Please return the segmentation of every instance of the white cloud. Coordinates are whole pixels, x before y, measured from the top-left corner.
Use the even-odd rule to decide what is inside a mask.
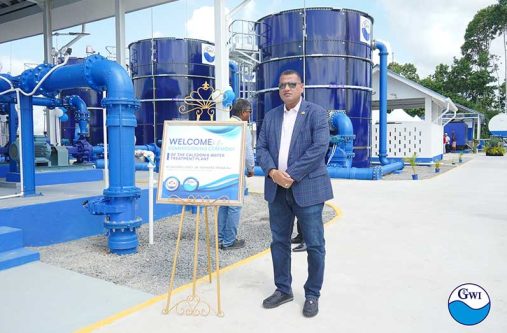
[[[12,76],[16,76],[20,74],[25,70],[29,68],[33,67],[33,65],[38,63],[33,60],[13,58],[6,56],[0,56],[0,68],[1,66],[0,73],[8,73],[12,75]]]
[[[397,43],[393,47],[396,54],[405,56],[394,61],[405,63],[414,63],[423,77],[432,73],[437,65],[441,63],[451,64],[453,57],[459,57],[461,53],[460,48],[464,41],[464,35],[467,25],[473,18],[477,11],[497,2],[496,0],[452,1],[430,0],[416,2],[403,0],[378,0],[386,10],[386,14],[390,19],[390,30],[396,33],[395,38]]]
[[[201,39],[209,41],[214,42],[214,7],[210,6],[203,6],[193,11],[192,15],[186,24],[187,33],[189,38]]]
[[[157,38],[164,37],[163,33],[160,31],[154,31],[153,34],[153,38]]]

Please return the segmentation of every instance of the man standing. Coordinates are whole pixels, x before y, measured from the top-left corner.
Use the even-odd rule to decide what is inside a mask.
[[[218,213],[218,238],[221,250],[232,250],[242,248],[246,245],[244,239],[237,239],[237,233],[240,220],[241,206],[220,206]],[[233,105],[230,113],[231,115],[231,121],[249,121],[250,115],[252,110],[250,102],[244,99],[238,99]],[[247,173],[247,177],[252,177],[254,174],[254,158],[251,133],[246,133],[245,166]]]
[[[331,184],[325,163],[325,157],[329,142],[329,129],[327,112],[321,106],[302,100],[303,86],[300,74],[292,70],[286,70],[279,77],[279,93],[284,104],[266,113],[257,143],[257,154],[258,162],[266,175],[264,196],[269,205],[269,214],[272,237],[271,249],[276,289],[274,293],[263,301],[263,308],[273,308],[293,300],[291,268],[291,240],[294,218],[298,219],[307,248],[308,264],[308,277],[304,287],[306,300],[303,309],[303,316],[312,317],[318,313],[318,302],[324,274],[325,245],[322,215],[324,202],[333,197]]]

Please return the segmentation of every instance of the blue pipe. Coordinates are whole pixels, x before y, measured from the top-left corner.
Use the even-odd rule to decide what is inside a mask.
[[[34,144],[33,123],[33,110],[32,97],[28,97],[20,94],[20,113],[21,123],[22,147],[23,175],[23,187],[22,189],[24,196],[33,196],[36,194],[35,189],[35,162],[34,158],[35,154]]]
[[[382,175],[380,167],[367,168],[357,168],[353,167],[349,168],[328,167],[328,172],[331,178],[353,179],[366,180],[377,180],[381,179]]]
[[[375,41],[375,48],[379,49],[380,61],[380,70],[379,74],[380,79],[379,86],[379,151],[379,160],[382,166],[389,163],[387,156],[387,97],[387,58],[388,54],[385,44],[379,41]]]
[[[388,52],[385,44],[379,41],[375,41],[375,46],[379,51],[380,58],[379,79],[380,80],[379,85],[379,159],[380,163],[383,167],[393,163],[394,167],[387,167],[383,168],[383,174],[391,172],[395,170],[400,170],[404,168],[404,163],[399,161],[395,162],[391,161],[387,158],[387,78],[388,74],[387,61]]]
[[[352,160],[354,156],[353,149],[353,141],[355,137],[353,130],[353,126],[351,121],[344,111],[339,110],[337,111],[332,111],[330,122],[330,129],[333,131],[337,131],[338,135],[331,136],[330,141],[337,148],[329,163],[330,166],[335,167],[341,167],[350,168],[352,164]]]
[[[137,124],[134,112],[139,108],[139,102],[135,97],[132,82],[127,72],[118,63],[110,61],[99,55],[88,56],[82,63],[58,67],[41,85],[34,95],[42,94],[49,97],[55,96],[59,90],[83,87],[90,87],[96,90],[107,90],[107,98],[102,101],[107,110],[106,122],[108,129],[110,153],[109,188],[105,189],[103,198],[84,204],[91,213],[97,215],[106,215],[105,227],[109,230],[109,246],[112,253],[125,254],[137,252],[138,241],[136,231],[141,224],[141,218],[137,217],[135,211],[135,200],[140,197],[140,189],[135,186],[134,143],[134,129]],[[42,64],[33,69],[26,70],[19,78],[19,86],[26,92],[32,91],[40,80],[50,71],[51,65]],[[33,133],[28,137],[24,137],[24,141],[33,144]],[[30,157],[23,161],[33,161],[33,148]],[[27,152],[23,150],[24,157]],[[31,106],[31,102],[25,104]]]
[[[135,167],[136,171],[147,171],[149,170],[148,165],[150,163],[146,162],[138,162],[140,163],[135,163]],[[104,159],[98,159],[94,161],[94,163],[97,169],[104,169],[105,167],[105,163]]]
[[[9,145],[13,144],[16,140],[17,134],[18,120],[18,116],[15,108],[15,104],[10,104],[9,109]],[[17,173],[18,172],[17,163],[14,159],[11,158],[9,164],[9,172],[13,173]]]
[[[85,102],[77,95],[72,95],[64,97],[64,104],[70,106],[76,110],[75,116],[75,120],[78,121],[79,127],[79,135],[89,137],[89,123],[90,113]]]
[[[235,94],[236,98],[240,98],[240,91],[239,72],[239,68],[237,63],[233,61],[229,61],[229,69],[231,82],[231,86]]]

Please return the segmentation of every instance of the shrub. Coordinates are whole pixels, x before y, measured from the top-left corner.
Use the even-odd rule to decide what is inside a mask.
[[[405,161],[409,163],[412,168],[414,176],[416,173],[417,175],[416,170],[416,153],[413,153],[413,155],[411,157],[405,158]]]
[[[503,142],[501,139],[493,137],[487,142],[485,150],[486,156],[502,156],[504,155],[506,151],[504,147],[503,146]]]

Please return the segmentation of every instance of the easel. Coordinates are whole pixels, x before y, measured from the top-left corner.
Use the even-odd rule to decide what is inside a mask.
[[[189,205],[183,205],[179,224],[175,250],[166,305],[162,312],[164,314],[169,314],[174,308],[179,315],[206,316],[211,312],[211,306],[207,303],[202,301],[196,293],[196,281],[198,258],[198,249],[200,216],[201,208],[204,208],[204,217],[206,232],[206,238],[207,258],[209,283],[212,283],[211,260],[211,253],[210,238],[208,216],[208,208],[211,205],[197,205],[197,209],[195,221],[195,230],[194,253],[193,266],[192,289],[192,294],[185,299],[177,303],[171,307],[171,299],[173,288],[180,243],[183,223],[186,209]],[[211,206],[213,209],[213,216],[215,239],[215,259],[217,286],[217,308],[216,315],[222,318],[224,314],[221,307],[220,280],[219,247],[218,249],[218,206]]]
[[[201,209],[204,209],[204,217],[206,232],[206,242],[208,274],[209,283],[212,283],[210,234],[209,227],[208,208],[213,207],[213,224],[215,236],[215,263],[217,286],[217,304],[216,315],[220,317],[224,316],[221,306],[220,279],[219,246],[218,248],[218,206],[215,201],[208,198],[184,198],[181,202],[182,208],[177,237],[169,285],[166,304],[162,311],[163,314],[168,314],[174,309],[179,315],[198,316],[206,316],[211,312],[212,308],[208,303],[200,299],[196,292],[197,277],[199,230],[199,226],[201,218]],[[171,301],[173,290],[178,256],[179,254],[182,230],[186,209],[190,206],[195,206],[197,209],[195,220],[195,231],[192,286],[192,294],[185,299],[171,306]],[[197,122],[205,110],[212,121],[215,116],[216,100],[224,95],[220,90],[216,90],[206,82],[203,85],[184,98],[184,105],[179,106],[179,112],[183,114],[195,112]],[[210,90],[210,97],[205,100],[202,97],[202,92]],[[217,200],[229,200],[226,196]]]

